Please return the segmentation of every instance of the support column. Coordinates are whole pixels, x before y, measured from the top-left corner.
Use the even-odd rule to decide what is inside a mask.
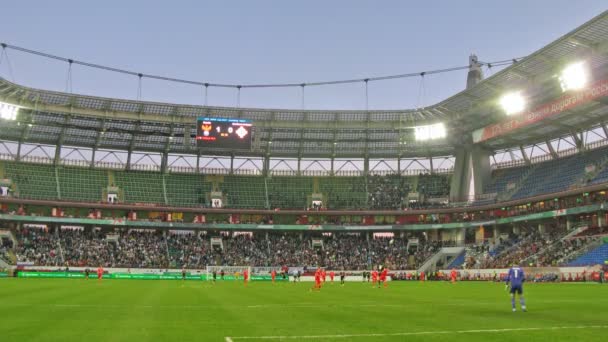
[[[455,151],[455,157],[454,172],[452,178],[450,190],[450,201],[457,202],[462,200],[468,197],[470,178],[471,177],[470,170],[470,154],[468,151],[469,146],[460,146]]]
[[[402,155],[398,156],[397,163],[397,174],[400,175],[401,175],[401,156]]]
[[[55,166],[59,165],[60,163],[61,153],[62,145],[60,144],[56,146],[54,158],[54,162],[53,162]]]
[[[472,166],[473,170],[474,190],[474,194],[477,196],[483,194],[484,187],[491,182],[491,167],[490,162],[491,152],[485,149],[478,145],[474,145],[472,149],[471,156]]]
[[[603,227],[604,226],[606,222],[605,217],[605,213],[601,212],[597,212],[597,224],[599,227]]]
[[[231,154],[230,159],[230,167],[229,174],[232,175],[233,175],[234,171],[234,154]]]
[[[268,176],[270,172],[270,155],[267,154],[264,158],[263,161],[263,168],[262,172],[265,177],[269,177]]]
[[[197,152],[196,167],[196,173],[199,174],[200,172],[200,149],[198,153]]]
[[[167,173],[168,167],[168,152],[164,152],[161,156],[161,173]]]
[[[369,156],[367,155],[365,155],[364,160],[364,176],[368,176],[369,174]]]
[[[297,173],[296,171],[297,176],[300,176],[301,174],[301,156],[298,156],[297,161]]]
[[[132,150],[129,150],[128,153],[126,164],[126,169],[128,172],[131,168],[131,164]]]

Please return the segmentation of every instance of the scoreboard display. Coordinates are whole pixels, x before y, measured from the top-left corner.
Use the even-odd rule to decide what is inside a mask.
[[[207,147],[212,148],[218,148],[248,150],[251,150],[252,132],[252,123],[250,120],[242,119],[216,118],[199,117],[197,121],[197,133],[196,138],[198,147],[203,148]]]

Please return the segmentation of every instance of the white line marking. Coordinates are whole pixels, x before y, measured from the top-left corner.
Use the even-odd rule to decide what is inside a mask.
[[[225,337],[225,342],[232,342],[234,341],[230,338],[232,337]]]
[[[406,336],[423,335],[456,334],[490,333],[514,332],[525,331],[540,331],[555,330],[578,329],[608,329],[608,325],[594,325],[590,326],[569,326],[547,327],[517,328],[489,329],[463,330],[439,331],[402,332],[398,333],[382,333],[360,334],[345,334],[323,335],[312,335],[290,336],[247,336],[231,337],[231,341],[238,340],[242,340],[246,339],[253,340],[257,339],[266,340],[301,339],[314,339],[343,338],[366,337],[377,337]]]

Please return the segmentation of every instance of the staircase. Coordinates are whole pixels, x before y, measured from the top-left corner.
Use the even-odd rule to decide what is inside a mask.
[[[425,272],[425,273],[437,271],[437,263],[440,261],[444,261],[444,264],[448,264],[445,261],[450,257],[455,258],[464,253],[465,249],[464,247],[445,247],[440,249],[441,250],[425,261],[423,265],[418,269],[418,273]]]
[[[447,269],[457,268],[461,268],[465,261],[466,254],[466,250],[465,250],[452,260],[448,266],[447,265]]]

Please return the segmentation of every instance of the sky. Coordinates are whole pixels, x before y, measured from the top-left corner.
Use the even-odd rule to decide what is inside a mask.
[[[139,72],[205,82],[243,84],[266,83],[297,83],[381,76],[467,65],[469,54],[476,53],[481,61],[503,60],[530,54],[608,9],[607,1],[578,0],[442,1],[360,1],[356,0],[260,1],[134,1],[15,1],[1,0],[0,41],[6,43],[65,57]],[[463,90],[466,82],[466,70],[445,74],[369,83],[369,109],[403,109],[431,105]],[[23,85],[65,92],[68,72],[67,63],[43,59],[9,49],[0,61],[0,76]],[[134,77],[74,66],[72,70],[72,92],[84,94],[131,99],[138,97],[138,79]],[[308,109],[365,109],[365,91],[362,83],[336,86],[310,87],[305,89],[304,107]],[[204,87],[143,79],[140,98],[152,101],[204,105]],[[302,109],[301,88],[243,89],[240,98],[240,107],[285,108]],[[217,106],[235,106],[237,102],[236,90],[210,87],[207,104]]]

